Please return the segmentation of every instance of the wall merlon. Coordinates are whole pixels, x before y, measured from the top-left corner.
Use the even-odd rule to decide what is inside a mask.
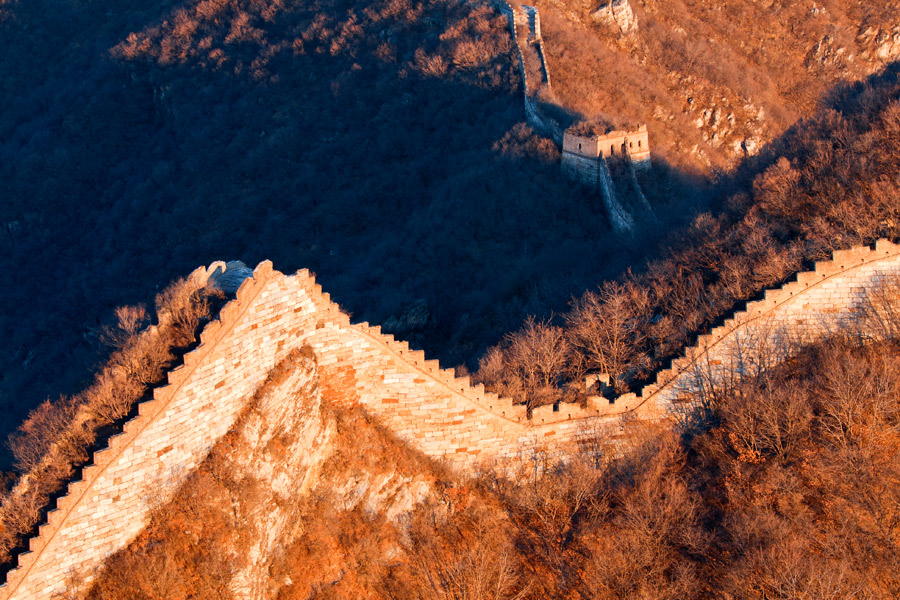
[[[825,277],[836,274],[841,272],[840,266],[831,261],[821,261],[815,263],[815,272],[821,277]]]
[[[891,254],[895,254],[900,253],[900,246],[893,244],[890,240],[884,239],[878,239],[875,244],[875,251],[883,256],[887,256]]]
[[[207,324],[201,333],[200,340],[200,345],[192,352],[202,352],[203,346],[213,345],[222,327],[221,321],[216,320]],[[221,315],[223,318],[231,315]],[[228,305],[221,310],[226,310]]]
[[[153,399],[143,402],[138,405],[138,413],[140,417],[153,415],[159,406],[166,403],[171,395],[171,389],[167,386],[154,389],[153,394]],[[124,431],[129,431],[129,426],[135,427],[131,424],[135,421],[126,422]]]
[[[166,374],[166,379],[169,386],[178,386],[186,380],[190,374],[190,369],[187,363],[187,356],[193,353],[189,353],[185,355],[185,364],[182,365],[171,371]]]
[[[814,272],[802,272],[797,275],[797,284],[803,286],[804,289],[821,278]]]

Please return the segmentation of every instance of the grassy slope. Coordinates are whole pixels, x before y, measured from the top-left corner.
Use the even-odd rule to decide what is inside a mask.
[[[614,121],[649,122],[655,155],[683,169],[707,172],[732,166],[744,154],[740,146],[745,139],[760,144],[776,139],[799,118],[811,116],[828,90],[838,82],[863,78],[899,56],[900,48],[892,39],[899,3],[865,3],[837,0],[826,2],[760,2],[737,0],[726,4],[701,0],[630,0],[638,25],[633,35],[594,22],[589,14],[601,4],[575,0],[542,0],[536,4],[545,12],[543,31],[557,98],[566,107],[589,118],[601,115]]]

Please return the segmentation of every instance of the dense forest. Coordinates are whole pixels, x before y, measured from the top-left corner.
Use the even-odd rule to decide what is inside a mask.
[[[520,89],[505,18],[492,8],[445,1],[357,3],[342,1],[290,3],[243,0],[166,3],[138,1],[125,3],[3,2],[0,20],[0,94],[5,99],[0,121],[0,243],[6,262],[0,308],[0,403],[7,432],[45,398],[78,391],[107,352],[98,336],[117,306],[151,302],[160,285],[216,259],[271,260],[283,272],[309,267],[354,318],[381,323],[451,365],[472,359],[529,315],[564,308],[570,296],[618,272],[643,254],[640,246],[611,234],[599,203],[589,201],[558,174],[558,150],[525,128]]]

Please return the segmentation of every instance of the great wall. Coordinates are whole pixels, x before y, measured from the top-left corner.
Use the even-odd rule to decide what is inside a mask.
[[[642,124],[633,130],[621,131],[608,128],[602,131],[583,132],[585,122],[565,129],[541,108],[541,102],[553,103],[552,85],[541,33],[540,16],[538,9],[532,6],[513,6],[505,0],[497,0],[495,5],[507,18],[522,80],[524,105],[527,123],[537,132],[552,139],[561,149],[561,168],[565,175],[599,193],[613,229],[618,233],[631,234],[635,228],[635,214],[653,219],[653,211],[640,186],[635,170],[650,169],[650,146],[647,126]],[[615,161],[623,167],[623,190],[618,194],[608,161]],[[623,205],[620,196],[633,199],[627,208]]]
[[[234,425],[235,419],[275,365],[290,352],[307,344],[317,358],[323,400],[343,406],[361,406],[404,442],[464,473],[513,464],[541,450],[561,457],[600,432],[613,436],[629,419],[663,420],[680,411],[685,392],[713,384],[735,370],[745,371],[761,358],[754,355],[761,339],[812,342],[838,327],[866,301],[868,291],[887,275],[900,275],[900,246],[881,239],[875,246],[835,252],[832,260],[817,263],[813,271],[799,273],[795,281],[770,291],[704,336],[638,394],[626,394],[612,401],[592,396],[586,405],[541,406],[528,418],[525,408],[473,385],[406,344],[365,323],[353,324],[306,270],[288,276],[273,270],[270,262],[260,263],[252,273],[218,262],[191,275],[204,281],[237,274],[237,294],[201,332],[199,347],[184,356],[184,364],[168,373],[168,384],[154,390],[153,398],[139,405],[139,411],[80,474],[57,503],[0,589],[0,600],[49,599],[64,589],[71,574],[90,575],[108,555],[125,545],[144,527],[152,506],[167,499],[178,484],[202,461],[212,445]]]
[[[506,16],[509,22],[511,39],[515,48],[523,87],[524,104],[527,122],[538,132],[554,140],[557,145],[562,145],[564,133],[561,124],[541,112],[538,102],[538,95],[543,90],[548,95],[552,94],[552,86],[541,34],[540,15],[536,7],[526,6],[513,6],[505,0],[497,0],[495,4],[499,11]],[[529,65],[535,63],[539,64],[537,76],[529,75]]]

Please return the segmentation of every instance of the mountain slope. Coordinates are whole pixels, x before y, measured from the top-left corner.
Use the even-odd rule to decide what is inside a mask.
[[[742,0],[719,3],[706,0],[617,0],[613,2],[587,2],[575,0],[541,0],[536,3],[544,16],[543,35],[558,103],[587,118],[600,118],[623,123],[647,122],[650,126],[654,155],[683,169],[705,172],[732,167],[746,155],[752,155],[787,130],[797,119],[810,116],[837,83],[863,79],[900,57],[900,29],[896,24],[900,3],[862,3],[845,0],[787,2]]]

